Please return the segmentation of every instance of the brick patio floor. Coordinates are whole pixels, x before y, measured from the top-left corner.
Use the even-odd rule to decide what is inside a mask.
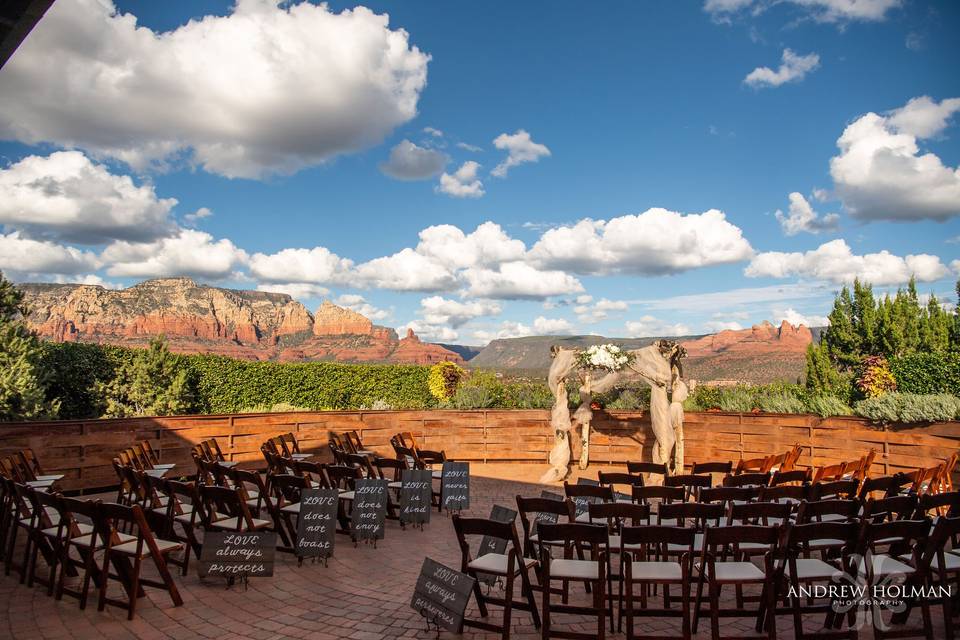
[[[210,580],[201,584],[191,560],[191,575],[175,578],[184,600],[183,607],[173,607],[166,593],[148,589],[133,621],[127,621],[125,611],[112,607],[97,613],[95,598],[85,611],[80,611],[76,600],[67,596],[60,602],[46,596],[45,588],[38,585],[31,588],[18,584],[16,575],[0,578],[0,637],[22,640],[96,639],[188,640],[210,638],[245,638],[264,640],[292,638],[374,640],[381,638],[436,638],[436,632],[427,632],[422,618],[408,606],[424,556],[459,569],[459,552],[450,518],[433,512],[425,530],[401,530],[397,522],[388,520],[386,538],[375,547],[364,545],[355,548],[345,536],[338,536],[335,553],[328,566],[306,562],[299,568],[294,557],[280,552],[273,578],[252,578],[246,591],[241,587],[225,588],[223,580]],[[494,503],[515,508],[515,495],[538,496],[543,487],[533,483],[542,469],[491,465],[473,465],[472,504],[466,515],[487,517]],[[722,619],[722,635],[736,638],[753,632],[753,619]],[[515,610],[512,638],[539,638],[527,613]],[[679,628],[677,620],[640,619],[637,633],[660,633]],[[554,616],[555,629],[593,631],[594,621],[570,616]],[[777,624],[780,637],[793,638],[792,618],[781,614]],[[939,606],[932,609],[936,637],[943,637],[942,615]],[[500,635],[466,630],[464,638],[494,638]],[[709,620],[703,620],[697,638],[709,638]],[[817,628],[820,616],[809,618],[807,629]],[[494,607],[488,620],[499,621],[499,608]],[[571,586],[572,594],[583,594],[581,585]],[[477,617],[475,606],[472,602],[467,617]],[[910,625],[919,623],[919,614],[913,614]],[[597,466],[590,468],[589,477],[596,477]],[[866,628],[860,637],[873,637]],[[444,631],[442,638],[457,637]]]

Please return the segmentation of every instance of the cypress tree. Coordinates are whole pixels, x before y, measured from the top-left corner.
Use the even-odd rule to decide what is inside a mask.
[[[848,288],[845,285],[835,299],[833,308],[828,317],[829,325],[823,336],[823,341],[831,359],[842,369],[849,369],[858,363],[860,358],[859,341],[855,331],[853,319],[853,302]]]
[[[935,295],[931,293],[926,307],[923,311],[920,320],[920,347],[923,352],[930,353],[941,353],[949,350],[950,340],[950,332],[953,319],[942,307]]]
[[[122,363],[113,379],[105,383],[98,383],[98,388],[106,404],[104,417],[176,415],[190,412],[195,404],[194,385],[182,358],[169,351],[163,335],[151,340],[149,349],[139,351],[134,357]]]
[[[877,310],[871,284],[863,283],[855,278],[853,293],[853,315],[854,329],[858,342],[858,351],[862,354],[875,354],[878,346],[876,335]]]
[[[957,280],[956,287],[956,299],[952,323],[952,328],[950,342],[951,351],[960,352],[960,279]]]

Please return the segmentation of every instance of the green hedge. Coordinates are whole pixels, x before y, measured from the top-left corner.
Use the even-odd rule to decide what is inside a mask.
[[[115,346],[80,343],[60,343],[44,342],[42,365],[49,377],[47,391],[48,399],[59,398],[61,402],[59,414],[59,419],[82,419],[101,416],[105,404],[96,391],[97,383],[104,383],[113,378],[118,367],[123,361],[132,359],[135,351]]]
[[[197,380],[198,409],[206,413],[234,413],[248,407],[284,403],[319,410],[342,410],[373,406],[378,400],[400,410],[435,407],[436,401],[429,392],[427,382],[430,368],[416,365],[353,365],[323,362],[287,363],[242,361],[220,356],[200,355],[186,358]]]
[[[897,390],[903,393],[924,394],[934,394],[945,393],[956,394],[960,393],[960,353],[915,353],[890,360],[890,367],[897,384]]]

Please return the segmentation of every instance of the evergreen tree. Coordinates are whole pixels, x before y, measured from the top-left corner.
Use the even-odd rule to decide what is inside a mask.
[[[960,352],[960,279],[957,280],[956,287],[956,300],[953,318],[950,345],[952,351]]]
[[[105,403],[104,417],[175,415],[190,412],[195,403],[194,385],[183,359],[169,351],[164,336],[152,339],[148,349],[142,350],[119,367],[113,380],[97,384]]]
[[[950,332],[953,319],[942,307],[935,295],[931,294],[929,301],[920,318],[920,347],[922,351],[929,353],[941,353],[949,350],[950,340]]]
[[[836,297],[833,308],[828,317],[829,325],[823,336],[823,340],[830,358],[842,369],[848,369],[856,365],[860,360],[859,340],[854,328],[853,311],[853,301],[848,288],[844,286]]]
[[[30,420],[56,417],[59,407],[58,400],[47,400],[47,378],[42,366],[43,347],[38,337],[27,329],[22,319],[25,312],[22,293],[0,273],[0,421]]]
[[[878,353],[890,357],[902,352],[904,343],[902,327],[896,320],[896,316],[894,308],[894,302],[888,293],[879,305],[877,317],[877,325]]]
[[[871,284],[863,283],[855,278],[853,293],[853,319],[854,329],[858,342],[858,351],[862,354],[875,354],[878,347],[878,341],[876,336],[877,310]]]
[[[840,385],[839,376],[832,364],[826,349],[821,345],[808,344],[806,354],[806,374],[805,387],[814,394],[832,394],[838,392]]]
[[[906,292],[898,290],[894,305],[898,310],[897,319],[903,330],[903,351],[894,355],[902,355],[915,352],[920,346],[920,326],[921,308],[917,291],[915,278],[911,276]]]

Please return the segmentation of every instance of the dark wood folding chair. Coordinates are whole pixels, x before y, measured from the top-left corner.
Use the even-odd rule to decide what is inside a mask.
[[[605,526],[582,523],[563,523],[553,524],[541,523],[539,527],[538,549],[542,576],[542,638],[546,640],[552,637],[583,640],[604,639],[606,630],[605,617],[612,614],[612,601],[606,598],[606,551],[608,543],[608,534]],[[555,604],[551,601],[551,582],[558,579],[564,581],[584,581],[592,586],[592,605],[576,605],[563,602]],[[568,630],[555,631],[551,615],[555,613],[595,616],[597,620],[596,632],[587,633]],[[551,549],[558,550],[561,546],[563,550],[562,558],[552,558]],[[589,550],[590,558],[579,559],[583,550]],[[572,557],[576,550],[579,558]]]
[[[100,502],[66,497],[61,497],[61,508],[71,524],[65,526],[61,540],[60,571],[56,586],[55,598],[60,601],[64,594],[78,598],[80,610],[86,609],[91,580],[98,589],[103,585],[103,578],[96,560],[96,552],[102,549],[102,532],[100,528],[99,512]],[[83,569],[77,589],[67,586],[66,579],[68,575],[75,575],[77,569]],[[126,541],[134,538],[121,532],[117,534],[118,539]],[[83,518],[88,522],[80,522],[78,518]],[[75,552],[76,558],[71,552]]]
[[[502,622],[499,626],[482,620],[464,619],[464,625],[488,631],[499,632],[504,640],[510,637],[513,608],[529,612],[536,630],[541,627],[541,620],[533,594],[533,587],[528,571],[537,566],[537,560],[524,556],[514,522],[504,523],[489,519],[473,518],[464,518],[455,513],[452,518],[461,552],[461,571],[471,576],[476,580],[473,591],[481,618],[488,617],[487,605],[503,606]],[[484,536],[506,541],[506,553],[485,553],[475,558],[471,553],[468,536]],[[480,574],[495,576],[504,580],[504,597],[500,598],[484,594],[480,586]],[[514,600],[515,580],[519,575],[521,600]]]
[[[770,486],[793,485],[805,485],[809,480],[809,475],[808,470],[795,469],[787,471],[781,469],[774,472],[769,483]]]
[[[597,524],[603,524],[607,527],[608,537],[606,552],[607,564],[606,570],[607,580],[607,598],[618,601],[618,610],[622,612],[623,604],[623,568],[625,560],[622,554],[624,546],[621,542],[621,530],[626,526],[637,526],[648,525],[650,521],[650,509],[648,505],[619,502],[595,502],[588,505],[589,522]],[[612,558],[616,554],[621,560],[618,565],[616,574],[613,569]],[[613,588],[613,581],[615,577],[618,583],[618,589],[615,595]],[[611,615],[610,620],[610,631],[614,632],[614,621]],[[622,614],[618,618],[618,626],[621,626]],[[626,550],[634,548],[628,544]]]
[[[63,479],[64,474],[60,473],[45,473],[42,468],[38,459],[32,449],[28,448],[17,452],[17,456],[21,459],[23,463],[29,470],[32,480],[40,482],[55,482]]]
[[[923,495],[918,497],[916,516],[912,519],[921,519],[925,517],[930,517],[935,521],[940,516],[960,517],[960,492],[955,491]]]
[[[931,526],[930,520],[898,520],[875,523],[865,517],[861,530],[856,552],[860,559],[858,568],[859,574],[865,581],[867,592],[872,594],[876,585],[904,584],[909,591],[911,586],[921,586],[927,583],[926,567],[920,557],[927,545]],[[899,628],[893,629],[883,622],[883,602],[878,598],[869,598],[870,617],[875,639],[916,635],[921,629],[905,629],[902,625],[907,622],[903,616],[892,615],[890,621]],[[928,598],[904,598],[909,609],[919,603],[922,617],[922,632],[925,638],[933,638],[933,633]],[[877,553],[873,551],[881,545],[890,547],[890,553]]]
[[[203,485],[199,489],[202,506],[205,511],[205,516],[203,520],[204,527],[208,530],[219,531],[252,531],[269,530],[274,526],[272,521],[253,517],[239,489],[207,485]]]
[[[691,637],[690,618],[690,569],[696,553],[694,549],[696,532],[693,528],[654,525],[622,528],[620,536],[623,580],[625,595],[621,602],[618,619],[627,618],[626,635],[628,640],[635,639],[634,618],[639,616],[650,617],[681,617],[681,632],[679,637],[687,640]],[[648,606],[648,592],[650,585],[663,586],[664,604],[661,609]],[[669,543],[687,548],[676,560],[666,559],[666,547]],[[671,607],[671,597],[669,589],[671,585],[680,585],[680,610]],[[655,635],[642,635],[648,640],[672,638],[677,636]],[[640,585],[639,598],[634,593],[634,585]],[[640,607],[635,606],[639,599]]]
[[[810,486],[810,500],[841,499],[853,499],[858,497],[858,493],[860,481],[853,479],[841,480],[825,481],[814,482]]]
[[[632,490],[632,502],[639,504],[643,504],[649,506],[652,514],[658,513],[653,507],[659,508],[659,505],[675,502],[684,502],[686,495],[684,487],[674,487],[658,485],[651,485],[649,486],[634,486]]]
[[[678,502],[680,503],[661,504],[658,511],[658,525],[678,526],[691,528],[695,530],[694,552],[699,555],[702,550],[706,530],[710,527],[720,526],[727,513],[727,507],[721,503],[712,504],[702,503]],[[687,548],[681,544],[668,544],[664,552],[667,557],[680,556],[686,552]]]
[[[812,482],[816,483],[834,481],[848,479],[854,479],[859,480],[859,478],[853,478],[853,472],[860,467],[860,461],[846,461],[827,465],[823,465],[814,469],[812,473]]]
[[[169,499],[167,506],[167,518],[169,527],[164,534],[166,538],[187,544],[199,561],[201,551],[201,544],[196,534],[197,529],[208,530],[207,523],[207,512],[203,505],[198,486],[193,482],[184,482],[172,480],[165,480],[165,491]],[[187,575],[189,562],[189,554],[185,553],[183,558],[182,575]],[[181,528],[182,533],[177,532],[176,526]],[[222,515],[218,514],[216,519],[221,519]]]
[[[811,594],[815,593],[810,587],[816,584],[856,584],[853,576],[856,569],[852,560],[859,533],[859,524],[853,521],[837,522],[811,522],[790,525],[783,530],[781,548],[784,557],[780,562],[776,584],[785,580],[788,587],[786,596],[794,622],[794,630],[797,640],[840,638],[854,638],[858,635],[854,628],[840,629],[844,617],[837,614],[838,602],[834,591],[826,590],[827,598],[818,602]],[[805,631],[803,615],[813,613],[825,614],[825,621],[821,630],[814,632]],[[811,546],[819,546],[832,560],[810,558],[808,552]],[[829,541],[829,547],[823,546],[824,541]]]
[[[919,557],[919,568],[927,576],[931,587],[939,587],[939,589],[931,589],[930,597],[925,599],[931,604],[941,604],[945,635],[948,640],[955,638],[954,618],[958,611],[957,595],[960,591],[960,555],[949,552],[959,550],[955,545],[960,535],[960,517],[938,517],[925,548]],[[895,622],[905,620],[909,613],[908,609]],[[910,556],[904,555],[900,558],[907,561]]]
[[[619,472],[606,472],[600,471],[598,474],[598,482],[604,486],[610,486],[614,491],[614,499],[617,500],[617,487],[627,488],[626,495],[630,496],[634,486],[644,486],[644,481],[642,475]]]
[[[690,473],[693,474],[711,474],[715,473],[725,475],[730,474],[733,468],[733,461],[711,461],[707,462],[693,462]]]
[[[614,502],[614,496],[612,487],[608,485],[572,484],[564,481],[564,490],[565,496],[573,502],[575,507],[575,520],[581,522],[590,522],[589,509],[590,502]]]
[[[307,478],[311,482],[311,486],[319,488],[330,488],[330,483],[326,471],[326,464],[305,460],[295,461],[291,464],[291,472],[295,475]],[[272,473],[268,473],[268,476],[284,473],[282,471],[277,471]]]
[[[31,502],[31,509],[34,513],[43,514],[42,520],[46,520],[52,526],[44,527],[40,524],[36,534],[37,543],[33,544],[28,562],[26,583],[28,587],[33,587],[34,580],[47,587],[47,595],[52,596],[54,592],[55,577],[62,555],[62,545],[65,533],[65,527],[67,523],[63,520],[61,503],[62,495],[33,490],[28,492]],[[41,548],[46,548],[51,551],[45,558],[48,570],[46,578],[37,578],[37,563]]]
[[[775,502],[796,505],[809,497],[809,489],[808,485],[783,484],[775,485],[760,487],[758,499],[761,502]]]
[[[724,477],[722,481],[722,486],[731,487],[735,487],[754,486],[759,487],[768,486],[771,478],[770,472],[755,473],[750,472],[736,475],[729,475]]]
[[[697,501],[700,489],[712,486],[712,479],[710,475],[678,474],[679,475],[667,476],[664,480],[664,486],[683,487],[686,493],[686,500],[692,500]]]
[[[100,504],[97,508],[100,520],[104,554],[100,573],[104,579],[99,592],[98,610],[103,611],[108,603],[128,610],[128,620],[133,620],[138,599],[143,595],[142,587],[146,586],[167,591],[175,606],[181,606],[183,602],[167,565],[167,557],[171,554],[186,550],[182,543],[155,538],[139,505],[128,506],[115,504]],[[118,600],[108,597],[108,586],[111,578],[120,582],[127,596],[126,600]],[[141,576],[142,563],[148,559],[152,561],[160,577],[160,581],[145,578]],[[119,535],[122,529],[130,529],[135,539],[125,541]],[[116,568],[116,574],[109,573],[111,564]]]
[[[706,529],[700,560],[695,564],[698,580],[692,631],[696,633],[701,615],[710,615],[711,634],[714,639],[721,638],[719,622],[720,617],[760,617],[764,611],[775,611],[776,603],[775,574],[773,559],[779,536],[779,529],[775,526],[737,525],[724,527],[710,527]],[[755,612],[741,608],[720,608],[720,596],[722,587],[729,585],[740,587],[747,585],[758,585],[762,586],[760,600],[766,605]],[[738,556],[739,547],[747,544],[764,546],[769,550],[765,552],[763,570],[752,562],[741,560],[726,560],[727,555]],[[767,638],[776,639],[775,615],[766,616]],[[708,590],[709,607],[705,612],[701,607],[703,588]]]
[[[302,491],[313,488],[309,477],[290,474],[277,474],[269,477],[270,491],[265,496],[264,506],[275,523],[275,528],[280,534],[282,543],[290,550],[295,550],[297,535],[297,522],[299,518],[302,495]]]
[[[645,475],[656,476],[660,476],[661,480],[666,477],[668,473],[666,464],[649,462],[627,462],[626,464],[628,473],[641,476]]]
[[[889,497],[897,494],[899,486],[896,482],[895,476],[882,476],[878,477],[872,477],[862,480],[858,493],[858,497],[861,501],[865,501],[871,498],[882,497]]]
[[[40,532],[55,525],[51,518],[56,517],[56,512],[37,508],[34,494],[37,490],[18,482],[12,482],[14,507],[12,517],[12,524],[5,555],[5,574],[9,576],[11,569],[17,569],[21,585],[26,581],[31,557],[35,547],[38,546],[45,559],[52,562],[52,549],[49,543]],[[25,540],[23,554],[19,563],[14,558],[20,530],[24,532]]]
[[[517,495],[516,499],[523,535],[523,553],[525,557],[538,557],[537,547],[540,543],[540,535],[539,526],[543,523],[554,523],[562,521],[575,522],[575,509],[570,499],[559,500],[548,498],[527,498]],[[568,582],[564,581],[561,588],[555,592],[563,594],[564,603],[568,600],[569,588]],[[542,575],[538,568],[537,575],[539,584],[539,588],[543,588]],[[560,544],[548,539],[543,542],[547,545]]]
[[[861,506],[858,500],[835,500],[803,501],[797,506],[794,523],[799,524],[837,522],[852,522],[859,525],[859,514]],[[805,558],[809,558],[812,552],[818,552],[824,560],[830,559],[839,545],[836,539],[825,538],[821,539],[811,539],[804,542],[803,554]]]

